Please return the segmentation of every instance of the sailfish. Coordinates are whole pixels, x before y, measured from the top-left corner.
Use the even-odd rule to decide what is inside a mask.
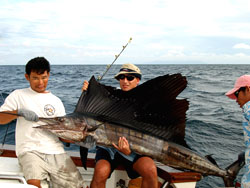
[[[131,150],[139,154],[148,156],[155,160],[173,168],[201,173],[203,175],[210,175],[222,177],[226,186],[233,186],[233,183],[240,169],[244,164],[244,159],[240,158],[225,169],[220,168],[211,157],[203,157],[191,149],[185,141],[186,112],[189,106],[187,99],[178,97],[181,92],[187,87],[187,82],[186,77],[178,73],[176,74],[160,76],[145,82],[133,89],[125,92],[117,88],[98,83],[93,75],[90,80],[88,90],[80,96],[74,112],[61,117],[49,118],[39,118],[41,124],[38,128],[45,129],[62,138],[74,141],[84,147],[90,147],[97,145],[109,147],[113,147],[111,143],[117,143],[119,137],[123,136],[128,140]]]

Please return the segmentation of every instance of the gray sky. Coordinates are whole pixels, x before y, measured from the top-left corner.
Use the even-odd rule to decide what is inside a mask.
[[[53,64],[110,64],[128,41],[131,36],[132,41],[116,62],[123,63],[130,62],[135,64],[146,63],[181,63],[246,64],[250,63],[250,0],[244,0],[39,0],[0,0],[0,65],[13,64],[24,64],[33,57],[44,56]]]

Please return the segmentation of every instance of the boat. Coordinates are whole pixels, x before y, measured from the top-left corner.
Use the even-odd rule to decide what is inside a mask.
[[[36,186],[28,185],[19,166],[15,151],[15,146],[5,144],[0,151],[0,187],[23,188],[21,187],[30,188],[34,188]],[[195,188],[197,182],[203,178],[201,174],[193,172],[185,172],[173,169],[164,165],[160,163],[156,162],[158,173],[159,188]],[[126,172],[123,167],[119,166],[112,174],[108,180],[106,184],[106,188],[140,188],[141,181],[140,177],[136,179],[129,179]],[[87,166],[87,170],[83,169],[82,165],[79,152],[75,151],[67,151],[76,165],[84,179],[87,186],[89,186],[93,175],[95,163],[95,153],[88,153]]]

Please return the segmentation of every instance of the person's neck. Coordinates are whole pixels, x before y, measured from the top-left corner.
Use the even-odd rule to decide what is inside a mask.
[[[46,93],[50,93],[50,91],[46,90],[45,90],[41,92],[39,92],[31,88],[30,87],[31,90],[37,93],[46,94]]]

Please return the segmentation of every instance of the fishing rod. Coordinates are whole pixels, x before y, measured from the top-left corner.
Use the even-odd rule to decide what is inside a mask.
[[[132,37],[130,37],[129,41],[127,43],[122,49],[118,55],[115,55],[115,59],[113,61],[110,65],[107,65],[106,69],[102,75],[103,76],[98,76],[97,81],[99,81],[99,83],[102,79],[104,77],[111,67],[119,57],[128,45],[132,40]],[[82,164],[82,165],[85,169],[86,170],[87,170],[87,166],[86,164],[87,162],[88,148],[80,146],[80,156]],[[80,101],[83,96],[84,96],[86,91],[84,90],[82,93],[82,94],[79,99]],[[66,143],[66,145],[68,148],[70,144],[68,143]],[[76,106],[76,110],[78,107],[79,106]]]
[[[128,45],[132,40],[132,39],[131,37],[125,46],[123,46],[123,47],[119,54],[117,55],[115,55],[115,59],[113,61],[110,65],[107,65],[107,67],[102,76],[98,76],[97,81],[101,81],[103,77],[104,77],[111,67],[122,53]]]

